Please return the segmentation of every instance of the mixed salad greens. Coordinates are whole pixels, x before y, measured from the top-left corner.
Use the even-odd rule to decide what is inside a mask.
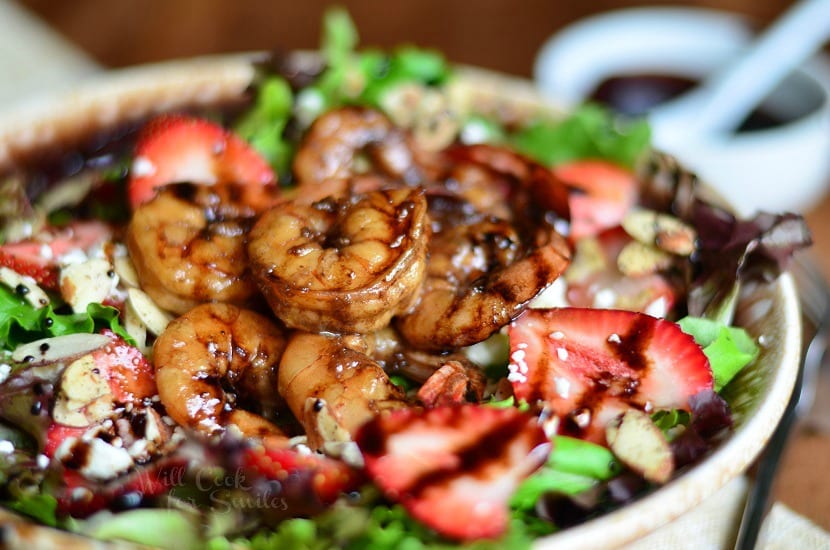
[[[222,442],[195,451],[187,440],[173,462],[160,460],[149,476],[134,475],[97,486],[109,504],[89,514],[69,514],[58,497],[66,480],[43,462],[48,417],[33,408],[48,406],[56,389],[33,371],[41,366],[24,346],[52,337],[107,331],[128,345],[149,349],[150,340],[138,342],[117,305],[91,301],[82,312],[72,308],[59,292],[50,291],[46,307],[32,300],[37,291],[30,282],[58,276],[47,262],[24,266],[14,248],[28,232],[69,223],[80,214],[111,221],[130,214],[124,202],[130,151],[97,157],[87,162],[83,174],[94,174],[95,183],[74,199],[54,199],[63,182],[79,183],[74,175],[33,200],[30,181],[20,175],[9,175],[2,185],[2,205],[18,205],[3,213],[0,285],[0,344],[4,357],[0,377],[0,503],[42,524],[105,540],[125,540],[153,546],[227,548],[397,548],[454,547],[458,545],[412,517],[406,507],[368,481],[321,512],[293,517],[265,505],[273,515],[253,521],[246,513],[258,507],[238,494],[239,487],[223,486],[221,456],[232,443]],[[696,462],[727,435],[731,422],[728,404],[717,394],[759,355],[758,342],[731,321],[742,283],[752,280],[771,281],[783,270],[794,251],[810,243],[800,216],[760,214],[751,220],[738,220],[723,209],[697,200],[685,187],[694,187],[693,177],[668,178],[650,163],[649,132],[646,122],[620,120],[601,108],[590,104],[562,118],[538,116],[521,122],[487,110],[458,113],[446,135],[466,142],[505,145],[553,169],[583,159],[599,159],[628,170],[653,171],[643,192],[647,206],[670,213],[698,230],[693,272],[683,273],[689,282],[688,302],[673,304],[678,326],[701,347],[711,369],[714,391],[695,394],[688,411],[677,408],[626,414],[609,445],[574,437],[566,428],[550,430],[551,452],[540,468],[520,482],[510,498],[508,528],[500,537],[465,543],[470,548],[528,547],[537,538],[610,511],[661,485],[684,466]],[[294,72],[290,58],[262,67],[252,104],[232,122],[234,131],[263,155],[286,189],[293,185],[291,167],[299,137],[320,114],[337,107],[356,105],[378,109],[425,141],[447,142],[441,117],[406,119],[411,112],[430,109],[431,96],[440,97],[452,88],[456,74],[439,53],[406,45],[391,52],[357,49],[358,35],[345,12],[334,10],[327,14],[319,66]],[[478,359],[490,380],[510,379],[516,335],[528,327],[518,327],[510,337],[502,332],[467,351],[469,357]],[[207,497],[196,476],[172,479],[188,452],[211,464],[211,487],[225,490]],[[622,433],[636,433],[634,447],[655,442],[672,464],[668,472],[629,450]],[[501,399],[492,396],[484,405],[496,409],[529,409],[528,401],[513,393]],[[412,383],[400,375],[392,380],[407,390]],[[168,481],[157,493],[148,488],[161,479]],[[142,494],[153,494],[154,506],[146,506]]]

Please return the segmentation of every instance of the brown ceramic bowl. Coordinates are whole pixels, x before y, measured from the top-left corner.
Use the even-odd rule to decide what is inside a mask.
[[[742,299],[737,321],[764,343],[759,359],[736,380],[730,398],[735,417],[735,431],[714,452],[661,488],[631,504],[593,520],[537,541],[540,548],[607,548],[626,544],[654,531],[696,507],[734,478],[743,474],[762,450],[781,417],[793,390],[800,362],[801,331],[798,301],[792,277],[785,274],[772,284],[756,287]],[[254,76],[250,55],[231,55],[176,61],[101,74],[66,94],[41,98],[0,116],[0,172],[34,149],[71,141],[117,123],[140,119],[153,113],[189,106],[211,104],[237,98],[244,93]],[[460,68],[460,85],[471,101],[497,109],[508,107],[515,113],[558,108],[546,103],[529,82],[471,68]],[[28,529],[19,533],[31,536],[48,533],[46,529]],[[34,539],[25,539],[20,545],[33,548]],[[7,514],[0,509],[0,523],[13,520],[3,519]],[[15,540],[7,538],[6,543],[14,545]]]

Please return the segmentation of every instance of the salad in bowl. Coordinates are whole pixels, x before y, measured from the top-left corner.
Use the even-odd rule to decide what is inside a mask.
[[[226,57],[180,62],[122,72],[0,126],[3,208],[0,260],[0,498],[6,543],[63,545],[96,538],[163,547],[260,548],[526,547],[549,544],[592,546],[625,542],[678,516],[746,468],[771,433],[793,388],[799,353],[797,304],[786,264],[811,238],[798,215],[764,213],[740,219],[672,158],[650,149],[645,123],[619,120],[593,105],[565,114],[545,103],[526,82],[448,64],[437,53],[408,46],[389,52],[356,49],[356,33],[344,13],[330,12],[320,52]],[[661,506],[658,514],[642,514],[649,501]],[[619,532],[620,517],[636,529]]]

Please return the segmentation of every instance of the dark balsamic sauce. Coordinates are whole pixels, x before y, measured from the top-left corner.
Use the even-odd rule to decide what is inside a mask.
[[[641,73],[641,74],[612,76],[602,81],[589,95],[590,100],[604,105],[623,115],[635,117],[643,116],[656,106],[675,98],[700,84],[699,80],[685,76],[664,74]],[[760,108],[750,113],[737,129],[738,133],[762,130],[779,126],[789,121]]]

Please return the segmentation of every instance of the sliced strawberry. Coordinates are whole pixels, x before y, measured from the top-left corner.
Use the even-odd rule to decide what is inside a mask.
[[[677,290],[662,273],[657,272],[639,276],[625,276],[617,267],[617,257],[624,246],[633,240],[620,226],[604,231],[595,237],[597,245],[596,250],[581,246],[577,247],[575,262],[577,266],[582,260],[579,256],[589,250],[588,254],[597,254],[601,257],[588,259],[587,263],[594,266],[593,270],[579,274],[579,278],[575,279],[566,272],[565,277],[567,281],[567,304],[577,307],[589,307],[609,309],[622,309],[647,313],[661,318],[672,308],[677,300]]]
[[[169,457],[141,467],[132,472],[106,484],[91,482],[74,470],[63,470],[63,487],[57,492],[58,514],[81,518],[86,517],[100,510],[116,505],[120,507],[126,505],[137,506],[144,499],[160,495],[175,486],[181,485],[187,466],[187,461],[179,457]]]
[[[96,246],[109,240],[112,235],[111,227],[99,221],[83,221],[74,223],[62,228],[52,228],[45,230],[35,238],[7,244],[0,246],[0,265],[11,269],[22,275],[30,276],[45,290],[58,290],[59,267],[61,259],[64,255],[76,250],[85,252]]]
[[[636,312],[581,308],[528,309],[510,325],[510,378],[517,398],[532,403],[541,401],[562,419],[562,431],[604,444],[606,423],[630,406],[648,411],[659,409],[690,409],[690,397],[713,387],[712,373],[708,360],[699,345],[675,323]]]
[[[138,403],[142,399],[154,396],[157,392],[153,366],[140,350],[128,343],[109,329],[105,329],[101,333],[110,337],[113,342],[92,352],[92,357],[100,371],[106,377],[115,400],[121,403]]]
[[[354,489],[359,476],[357,471],[343,462],[317,454],[302,454],[296,450],[264,440],[262,444],[254,444],[243,451],[242,466],[257,475],[270,480],[285,481],[289,476],[295,480],[305,479],[308,484],[304,492],[314,494],[322,504],[332,503],[341,493]]]
[[[570,190],[568,199],[570,214],[570,237],[574,242],[586,236],[595,235],[604,229],[619,225],[626,213],[635,203],[637,196],[637,180],[632,172],[609,162],[597,160],[582,160],[561,165],[552,169],[555,178],[565,184]]]
[[[389,499],[400,502],[412,516],[445,537],[463,541],[498,537],[505,532],[509,517],[507,504],[514,490],[523,479],[543,464],[550,450],[550,445],[536,418],[515,409],[504,409],[469,404],[428,409],[400,409],[376,417],[360,429],[355,439],[363,453],[367,473]]]
[[[273,171],[265,159],[244,140],[216,123],[204,119],[180,115],[161,115],[148,122],[139,136],[136,147],[136,154],[130,172],[128,191],[130,202],[134,208],[152,198],[157,187],[168,184],[185,182],[203,184],[213,184],[222,182],[260,186],[275,185],[276,179]]]
[[[50,458],[54,456],[57,449],[64,441],[72,437],[79,438],[88,430],[88,427],[75,427],[56,423],[51,423],[46,432],[46,439],[43,451],[43,454]]]

